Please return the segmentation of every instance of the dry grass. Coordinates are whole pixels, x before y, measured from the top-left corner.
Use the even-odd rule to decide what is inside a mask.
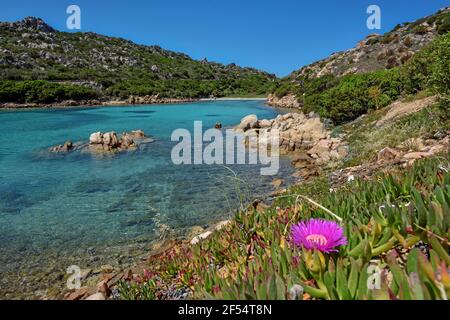
[[[387,109],[381,110],[373,113],[344,126],[339,129],[347,133],[346,138],[349,145],[349,155],[342,165],[345,167],[352,166],[370,162],[374,160],[378,151],[385,147],[396,147],[409,141],[412,143],[408,146],[411,150],[415,150],[419,147],[414,145],[413,139],[421,137],[429,138],[439,132],[444,132],[450,129],[450,123],[447,112],[436,103],[419,111],[396,120],[392,120],[382,126],[377,127],[376,123],[386,115]]]

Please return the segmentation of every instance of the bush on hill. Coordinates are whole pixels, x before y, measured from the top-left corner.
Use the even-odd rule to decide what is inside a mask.
[[[0,80],[0,102],[36,103],[43,103],[60,102],[66,100],[79,100],[94,99],[98,97],[98,94],[92,89],[82,86],[48,82],[49,81],[38,80],[20,81]]]
[[[282,82],[274,92],[278,97],[291,93],[296,94],[305,112],[315,111],[323,117],[331,119],[336,125],[353,120],[371,110],[375,110],[386,106],[403,95],[415,94],[421,91],[426,91],[440,96],[444,101],[448,101],[450,90],[450,32],[435,39],[431,44],[420,51],[403,66],[390,69],[361,74],[349,75],[338,78],[330,75],[312,79],[303,78],[297,79],[295,83],[290,82],[286,83]]]

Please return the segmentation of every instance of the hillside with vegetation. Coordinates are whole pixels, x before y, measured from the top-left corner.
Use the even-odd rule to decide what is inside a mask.
[[[358,43],[356,47],[346,51],[334,53],[326,58],[304,67],[290,74],[287,78],[293,80],[304,78],[317,78],[328,75],[339,77],[351,74],[358,74],[365,73],[382,69],[390,69],[405,64],[414,54],[432,41],[436,36],[446,34],[450,29],[450,7],[442,9],[434,14],[417,20],[413,22],[407,22],[399,24],[390,31],[382,35],[374,33],[368,36],[363,40]]]
[[[123,299],[204,299],[381,300],[448,300],[450,292],[450,166],[449,150],[450,142],[450,56],[449,9],[430,17],[396,28],[396,32],[425,32],[425,23],[432,28],[433,34],[403,63],[386,68],[381,64],[373,70],[368,69],[357,72],[316,75],[299,72],[282,81],[275,93],[281,97],[294,94],[302,111],[328,119],[329,139],[346,143],[345,156],[338,161],[328,161],[312,174],[302,175],[308,168],[301,164],[298,168],[301,179],[296,185],[276,191],[264,199],[242,207],[233,218],[194,238],[166,244],[165,249],[150,256],[147,261],[112,285],[116,293],[112,297]],[[311,153],[304,150],[295,150],[295,164],[309,160]],[[290,118],[286,115],[278,118],[275,122]]]
[[[197,61],[184,54],[165,50],[157,46],[143,46],[123,39],[104,36],[93,33],[75,33],[59,32],[38,18],[28,17],[21,21],[10,23],[0,23],[0,102],[37,103],[48,103],[66,100],[93,99],[127,99],[131,96],[157,95],[162,98],[177,98],[181,99],[207,97],[263,95],[272,90],[276,76],[251,68],[244,68],[233,64],[225,65],[204,60]]]
[[[280,187],[266,198],[242,204],[234,217],[206,229],[199,226],[194,236],[159,243],[147,260],[129,269],[109,275],[96,286],[69,292],[65,299],[85,299],[94,293],[110,299],[143,300],[199,299],[384,300],[447,300],[450,293],[450,171],[449,67],[450,33],[439,36],[421,50],[405,65],[396,69],[342,77],[337,84],[317,98],[332,97],[329,105],[344,115],[334,118],[337,125],[329,124],[329,140],[339,141],[347,150],[339,161],[330,160],[312,170],[302,163],[311,160],[311,152],[297,148],[290,155],[301,179],[294,185],[286,188]],[[374,84],[380,85],[391,102],[383,102],[377,106],[358,98]],[[293,126],[291,113],[274,119],[283,126]],[[261,131],[266,120],[261,120],[256,127]]]
[[[450,87],[449,73],[450,49],[449,35],[450,27],[450,8],[445,8],[435,14],[412,23],[400,25],[383,36],[377,35],[370,36],[359,44],[356,48],[343,52],[334,54],[328,58],[304,67],[281,80],[269,100],[270,104],[276,105],[284,101],[289,105],[302,108],[305,112],[314,112],[338,124],[353,120],[367,112],[382,108],[399,98],[425,91],[429,94],[447,95]]]

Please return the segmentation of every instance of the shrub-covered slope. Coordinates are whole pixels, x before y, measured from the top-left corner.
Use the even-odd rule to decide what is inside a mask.
[[[99,96],[127,98],[131,95],[159,95],[160,97],[185,98],[237,95],[262,95],[270,91],[276,76],[251,68],[243,68],[233,64],[225,65],[213,62],[192,60],[188,55],[165,50],[157,46],[138,45],[123,39],[104,36],[93,33],[68,33],[55,30],[40,19],[30,17],[14,23],[0,23],[0,80],[42,80],[60,83],[61,82],[89,87]],[[32,94],[26,98],[27,102],[37,102]],[[31,84],[19,84],[14,90],[29,86]],[[51,91],[52,85],[45,84],[45,89]],[[12,84],[7,84],[5,88],[10,88]],[[5,102],[5,94],[0,101]],[[60,95],[56,94],[53,98],[57,99]]]
[[[383,35],[374,34],[370,35],[365,39],[358,43],[356,47],[346,51],[334,53],[329,57],[302,68],[288,76],[287,79],[294,80],[304,78],[316,78],[328,75],[332,75],[338,77],[350,74],[354,74],[365,73],[382,69],[389,69],[403,64],[411,58],[414,53],[418,51],[432,41],[436,36],[444,34],[450,31],[450,7],[447,7],[434,14],[411,23],[403,23],[398,25],[392,30]]]
[[[309,79],[305,78],[301,81],[284,83],[275,91],[276,95],[282,96],[288,93],[295,93],[302,109],[306,112],[314,111],[323,117],[331,119],[334,123],[338,124],[353,120],[369,111],[379,109],[388,105],[402,96],[413,95],[423,91],[430,94],[437,94],[448,101],[448,96],[450,92],[450,32],[439,36],[428,45],[415,54],[405,65],[391,69],[337,77],[330,75]]]

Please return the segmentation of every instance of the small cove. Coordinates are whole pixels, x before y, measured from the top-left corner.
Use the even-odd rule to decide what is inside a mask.
[[[0,137],[0,268],[2,275],[0,286],[0,298],[24,297],[29,298],[49,295],[45,288],[65,285],[64,270],[71,265],[78,265],[82,268],[98,268],[103,264],[121,265],[134,262],[148,252],[150,243],[160,238],[167,229],[172,236],[182,236],[192,227],[205,225],[229,218],[240,203],[274,190],[270,183],[275,177],[289,178],[293,172],[288,158],[281,157],[279,175],[266,177],[259,175],[259,165],[235,165],[230,167],[246,184],[238,185],[228,169],[220,165],[189,165],[177,166],[171,163],[170,154],[175,142],[169,141],[172,130],[179,128],[193,129],[193,121],[202,120],[205,129],[213,127],[216,122],[221,122],[225,128],[235,125],[246,115],[255,114],[260,118],[274,118],[279,111],[265,106],[262,101],[216,101],[173,105],[127,106],[47,109],[43,110],[0,111],[0,125],[4,134]],[[90,133],[98,131],[114,131],[119,132],[141,129],[157,140],[135,152],[100,157],[84,154],[52,155],[47,152],[48,147],[67,141],[86,141]]]

